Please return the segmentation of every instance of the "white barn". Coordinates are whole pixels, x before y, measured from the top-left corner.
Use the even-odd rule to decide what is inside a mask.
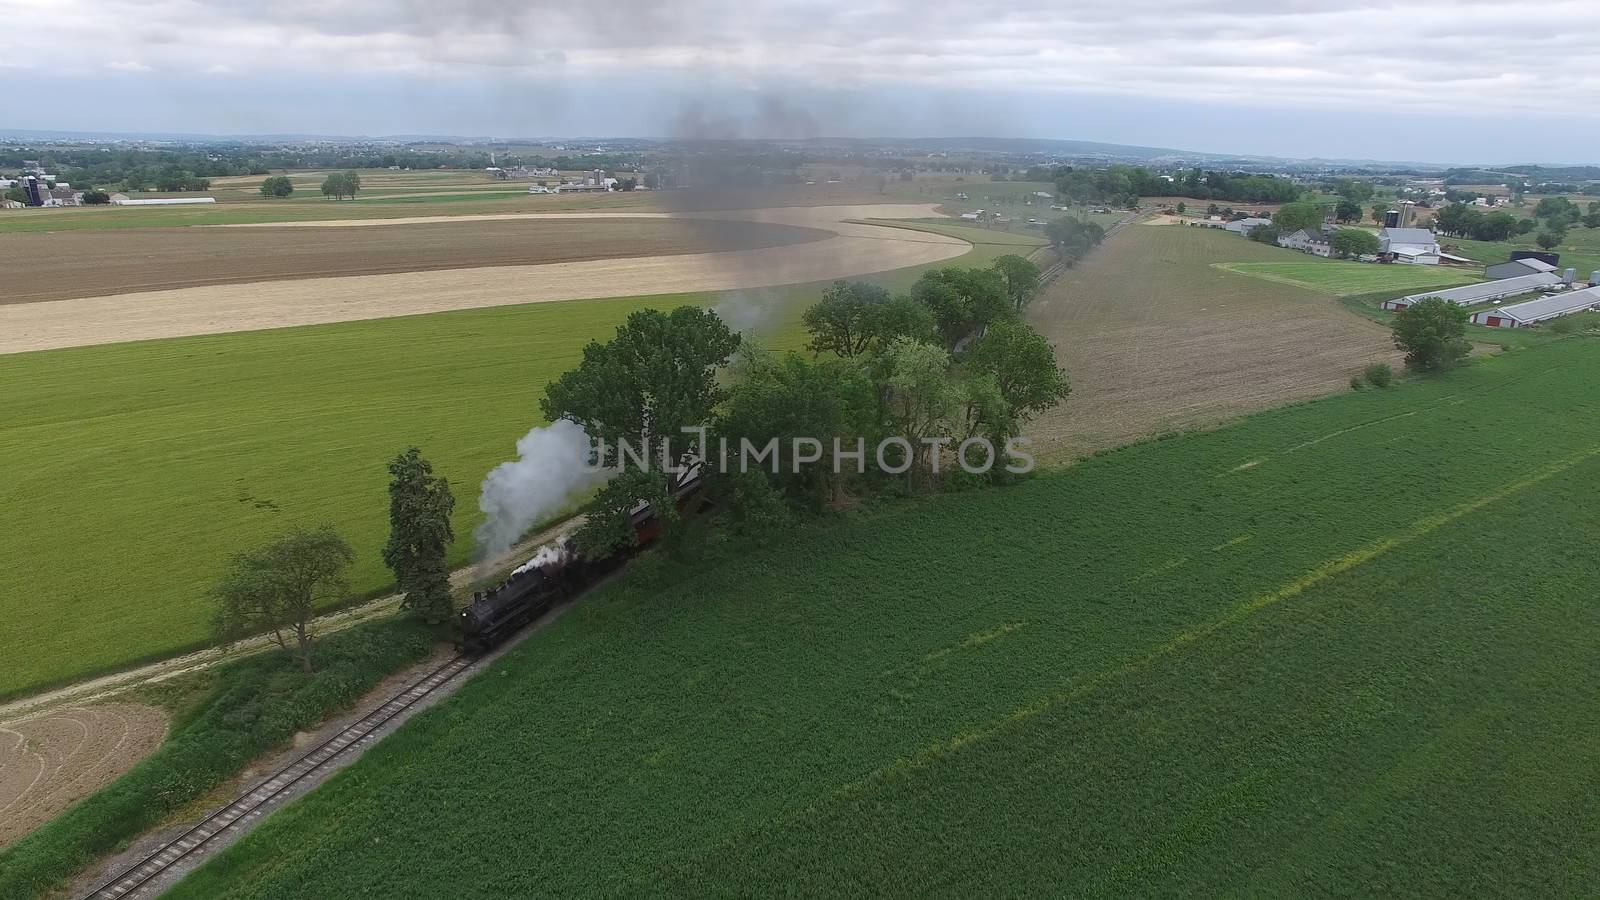
[[[1540,273],[1512,278],[1476,283],[1450,288],[1413,294],[1386,301],[1381,305],[1384,310],[1399,311],[1428,298],[1439,298],[1463,307],[1529,293],[1561,283],[1561,279],[1553,273]]]
[[[1440,247],[1433,233],[1427,229],[1390,227],[1382,229],[1379,234],[1380,244],[1380,256],[1397,263],[1421,265],[1437,265],[1440,261]]]
[[[1600,288],[1591,287],[1581,290],[1555,294],[1526,302],[1475,313],[1471,318],[1472,323],[1493,327],[1508,328],[1527,327],[1567,315],[1573,314],[1600,307]]]

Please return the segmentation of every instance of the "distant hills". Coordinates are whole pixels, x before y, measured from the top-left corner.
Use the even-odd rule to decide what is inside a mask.
[[[909,153],[990,153],[1058,159],[1158,165],[1201,165],[1211,167],[1267,167],[1289,170],[1366,169],[1370,170],[1535,175],[1546,180],[1600,180],[1600,167],[1527,164],[1508,166],[1454,166],[1424,161],[1328,158],[1297,158],[1216,153],[1170,148],[1062,139],[967,136],[963,137],[875,138],[815,138],[800,140],[750,141],[811,149],[836,148],[860,151],[873,149]],[[224,135],[178,132],[99,132],[22,129],[2,129],[0,141],[25,142],[52,141],[77,142],[153,142],[199,144],[285,144],[300,143],[505,145],[510,144],[604,144],[614,147],[647,147],[673,143],[667,139],[590,136],[510,137],[424,134],[368,135],[338,135],[297,133]]]

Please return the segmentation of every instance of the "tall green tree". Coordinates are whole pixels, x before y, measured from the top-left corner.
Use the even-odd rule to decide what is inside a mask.
[[[1021,311],[1029,304],[1038,291],[1040,271],[1037,265],[1022,256],[1014,254],[1005,254],[995,259],[990,267],[1000,273],[1004,279],[1006,292],[1016,310]]]
[[[1375,255],[1382,249],[1378,236],[1369,231],[1358,228],[1341,228],[1336,231],[1330,239],[1330,249],[1340,256],[1349,258],[1367,255]]]
[[[261,548],[234,555],[229,570],[213,592],[218,605],[213,621],[213,632],[223,644],[232,644],[247,636],[264,632],[299,663],[304,671],[312,672],[312,623],[317,609],[343,600],[349,592],[342,573],[354,559],[354,552],[329,524],[314,530],[298,529]]]
[[[963,365],[971,371],[991,375],[1000,394],[1017,422],[1026,421],[1035,414],[1058,405],[1070,393],[1070,385],[1065,372],[1057,365],[1055,349],[1043,335],[1021,321],[1012,320],[995,323],[983,336],[976,340],[962,358]]]
[[[1341,199],[1335,206],[1335,220],[1341,223],[1357,222],[1362,216],[1361,208],[1358,203],[1349,199]]]
[[[890,301],[890,293],[881,287],[863,282],[850,282],[838,280],[825,290],[820,301],[807,309],[802,316],[803,323],[812,336],[807,346],[814,353],[832,352],[842,357],[852,357],[867,351],[878,337],[878,327],[883,309]]]
[[[946,267],[925,272],[912,287],[911,297],[930,311],[941,339],[947,348],[953,349],[965,339],[995,321],[1016,315],[1002,275],[993,270],[958,267]]]
[[[601,507],[609,516],[659,492],[642,492],[639,486],[653,482],[666,491],[672,477],[668,470],[685,462],[694,450],[684,429],[706,426],[725,395],[717,380],[717,372],[740,346],[740,338],[712,311],[684,305],[668,313],[651,309],[634,312],[607,343],[593,341],[584,348],[581,363],[548,385],[540,407],[549,421],[564,418],[581,425],[590,437],[603,443],[600,463],[615,467],[623,462],[620,443],[625,441],[645,458],[650,470],[640,478],[613,478],[601,491]],[[579,538],[601,541],[584,545],[591,553],[615,549],[610,542],[623,532],[614,522],[580,533]]]
[[[290,179],[283,175],[267,177],[261,184],[260,192],[263,197],[274,198],[283,198],[292,195],[294,188]]]
[[[390,535],[382,553],[385,563],[393,572],[403,597],[402,606],[415,612],[427,623],[436,625],[449,621],[454,612],[446,560],[454,535],[450,520],[455,501],[447,479],[434,474],[431,464],[415,446],[394,457],[389,465]]]
[[[1392,327],[1395,347],[1405,351],[1407,367],[1420,372],[1438,372],[1452,368],[1464,360],[1470,351],[1470,344],[1465,337],[1465,328],[1470,316],[1464,308],[1437,297],[1422,300],[1396,313]]]
[[[1300,229],[1311,229],[1319,227],[1324,222],[1324,212],[1322,206],[1309,202],[1296,202],[1283,205],[1273,216],[1273,223],[1278,229],[1280,233],[1287,234]]]

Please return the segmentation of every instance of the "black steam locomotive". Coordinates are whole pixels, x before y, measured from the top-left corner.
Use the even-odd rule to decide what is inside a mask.
[[[587,588],[603,575],[617,569],[632,555],[658,538],[661,523],[649,503],[643,501],[628,514],[637,537],[635,545],[598,559],[579,553],[571,539],[543,546],[535,556],[514,570],[505,581],[486,591],[476,592],[471,603],[458,616],[458,646],[466,652],[477,653],[488,651],[559,603]],[[698,464],[678,477],[673,488],[675,501],[681,509],[697,495],[703,484]]]

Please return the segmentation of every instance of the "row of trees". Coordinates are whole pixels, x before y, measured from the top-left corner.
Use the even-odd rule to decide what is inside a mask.
[[[1105,232],[1101,225],[1086,219],[1077,219],[1064,217],[1048,223],[1045,228],[1045,233],[1058,257],[1068,267],[1072,266],[1103,240]]]
[[[758,471],[712,471],[708,480],[737,527],[761,527],[844,497],[884,490],[917,491],[943,483],[952,475],[945,462],[953,446],[976,435],[1002,446],[1036,413],[1059,402],[1070,389],[1048,342],[1019,319],[1038,287],[1038,270],[1031,262],[1004,256],[987,269],[952,267],[928,271],[901,297],[869,284],[836,281],[804,316],[810,354],[774,354],[742,342],[715,313],[693,307],[633,313],[610,342],[589,344],[579,365],[548,386],[542,406],[546,418],[573,420],[605,446],[604,464],[620,464],[622,443],[650,448],[651,470],[631,469],[602,487],[592,515],[576,537],[587,552],[606,552],[633,539],[624,514],[643,499],[667,513],[666,532],[674,533],[667,468],[695,457],[722,460],[725,447],[775,447]],[[888,437],[904,441],[888,473],[870,466],[798,465],[796,437],[822,448],[865,446],[869,455]],[[683,430],[706,427],[702,441],[690,446]],[[730,382],[716,376],[736,356]],[[997,466],[986,477],[1009,477]]]
[[[1139,167],[1114,165],[1104,168],[1082,169],[1066,168],[1058,172],[1055,179],[1058,191],[1063,197],[1076,202],[1106,204],[1125,207],[1136,205],[1140,196],[1180,196],[1204,200],[1222,200],[1236,202],[1290,202],[1302,194],[1301,188],[1289,180],[1270,175],[1191,169],[1169,180]]]

